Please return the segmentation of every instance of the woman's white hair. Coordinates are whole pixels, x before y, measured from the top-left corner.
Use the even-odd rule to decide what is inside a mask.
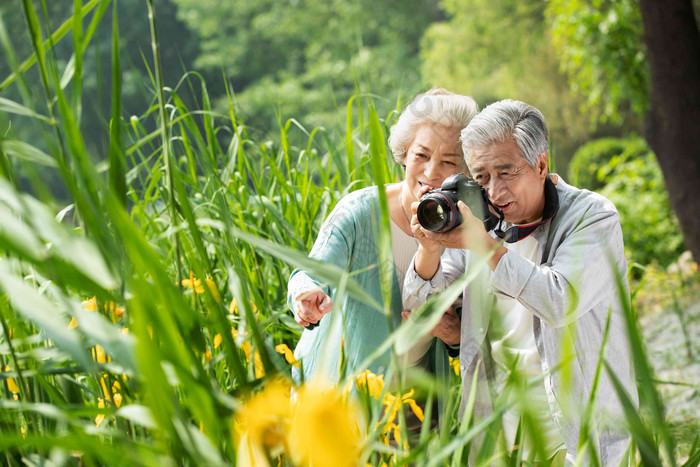
[[[417,129],[424,124],[437,125],[461,131],[478,112],[478,107],[475,101],[470,97],[453,93],[441,88],[433,88],[427,92],[416,96],[413,100],[404,110],[395,124],[391,127],[388,141],[395,160],[399,165],[404,166],[408,148],[415,137]]]
[[[505,142],[511,139],[515,140],[521,156],[529,166],[534,168],[540,154],[548,152],[548,131],[543,114],[537,108],[520,101],[506,99],[494,103],[484,108],[461,132],[462,149],[469,167],[469,154],[473,147],[482,147]]]

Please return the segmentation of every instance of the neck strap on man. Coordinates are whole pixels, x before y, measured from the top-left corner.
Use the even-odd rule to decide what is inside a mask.
[[[503,239],[508,243],[515,243],[529,236],[541,225],[552,219],[557,213],[559,205],[558,195],[555,184],[551,180],[548,175],[545,180],[544,189],[544,196],[545,196],[543,213],[540,221],[532,224],[513,226],[504,231],[502,230],[502,226],[504,218],[503,214],[499,212],[501,216],[497,226],[493,231],[499,238]]]

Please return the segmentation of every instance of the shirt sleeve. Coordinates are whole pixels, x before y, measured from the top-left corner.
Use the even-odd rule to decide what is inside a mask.
[[[466,271],[466,251],[457,249],[445,249],[440,259],[438,269],[434,275],[430,280],[425,280],[419,276],[415,269],[415,255],[412,260],[404,279],[403,294],[402,298],[404,310],[413,310],[418,308],[430,298],[434,294],[444,290]]]
[[[351,254],[354,236],[355,222],[352,213],[351,206],[341,200],[323,224],[309,255],[309,257],[325,262],[334,264],[343,269],[347,268]],[[332,291],[330,287],[317,278],[301,269],[297,268],[291,273],[288,285],[287,303],[290,309],[294,312],[293,304],[294,298],[304,291],[315,288],[319,288],[332,298]]]
[[[495,293],[517,300],[551,327],[562,327],[572,322],[602,302],[614,300],[616,274],[627,274],[619,215],[611,204],[609,208],[601,209],[590,208],[576,219],[569,220],[570,225],[565,228],[565,237],[560,243],[550,261],[539,266],[510,250],[500,260],[492,276],[491,285]]]

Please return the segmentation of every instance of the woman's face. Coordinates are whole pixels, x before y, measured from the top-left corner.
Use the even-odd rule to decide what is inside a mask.
[[[421,187],[427,185],[432,189],[440,187],[442,183],[448,176],[459,173],[467,173],[467,166],[464,159],[459,138],[460,133],[458,129],[454,129],[435,124],[424,124],[417,129],[413,140],[408,148],[406,158],[405,183],[414,199],[418,201]]]

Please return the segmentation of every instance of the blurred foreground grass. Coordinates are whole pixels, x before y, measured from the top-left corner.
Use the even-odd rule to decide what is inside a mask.
[[[358,94],[347,103],[345,128],[308,130],[293,120],[279,121],[279,143],[252,141],[236,113],[231,89],[228,115],[213,113],[205,84],[197,73],[188,73],[174,90],[161,83],[157,32],[152,18],[152,94],[144,100],[144,114],[124,119],[120,112],[120,78],[118,21],[113,18],[112,118],[104,125],[110,151],[101,155],[86,146],[81,127],[81,57],[95,27],[99,27],[109,1],[74,2],[74,20],[46,34],[41,14],[26,0],[22,3],[35,53],[26,61],[10,60],[15,73],[3,82],[18,89],[19,101],[0,97],[3,124],[10,125],[0,138],[0,408],[0,453],[7,465],[200,465],[259,464],[306,465],[373,464],[462,465],[470,454],[480,463],[504,463],[519,457],[499,443],[501,406],[484,422],[473,425],[469,409],[463,421],[456,414],[460,387],[456,373],[447,389],[422,374],[411,388],[387,383],[405,381],[402,369],[393,367],[387,375],[359,374],[331,384],[312,383],[296,388],[290,378],[290,367],[298,364],[291,353],[301,332],[285,306],[286,282],[292,267],[303,267],[352,294],[362,293],[344,271],[305,258],[324,218],[340,197],[352,190],[398,177],[383,144],[395,114],[377,116],[368,96]],[[630,411],[628,422],[634,438],[631,464],[675,465],[690,452],[690,462],[698,462],[698,446],[679,454],[654,387],[644,388],[642,419]],[[418,392],[431,399],[442,389],[447,395],[445,416],[437,429],[429,430],[430,416],[414,403]],[[54,199],[40,173],[57,173],[70,199]],[[72,37],[74,54],[66,64],[54,56],[54,44],[64,36]],[[409,445],[405,419],[407,409],[426,422]],[[36,137],[22,140],[13,137],[11,121],[30,121]],[[653,378],[642,347],[633,348],[642,380]],[[494,434],[478,446],[471,443],[491,427]],[[632,308],[628,308],[629,330],[638,337]],[[0,33],[3,49],[12,57],[12,43]],[[584,434],[579,459],[593,446]],[[30,68],[41,81],[35,86],[24,75]],[[433,303],[426,308],[430,314],[444,311]],[[187,107],[184,94],[197,103]]]

